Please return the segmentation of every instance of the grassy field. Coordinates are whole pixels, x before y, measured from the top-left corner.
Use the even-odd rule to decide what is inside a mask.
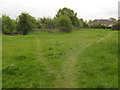
[[[0,31],[0,89],[2,89],[2,35]]]
[[[38,32],[34,32],[30,34],[25,36],[19,35],[13,36],[9,36],[3,35],[3,51],[2,49],[3,58],[2,62],[3,62],[2,68],[3,78],[3,88],[57,88],[117,88],[118,86],[118,36],[118,32],[116,31],[107,30],[103,29],[84,29],[86,30],[73,31],[75,32],[67,33],[56,33]]]

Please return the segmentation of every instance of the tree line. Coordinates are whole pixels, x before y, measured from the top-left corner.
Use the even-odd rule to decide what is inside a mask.
[[[82,18],[80,19],[77,17],[77,13],[76,13],[72,10],[68,8],[64,7],[66,8],[61,9],[60,8],[54,18],[46,17],[36,19],[36,18],[25,12],[21,13],[16,19],[12,19],[8,16],[6,15],[2,15],[2,19],[1,17],[0,20],[2,20],[2,33],[5,34],[21,34],[25,35],[29,34],[29,32],[37,30],[44,31],[52,32],[56,31],[63,32],[71,32],[73,30],[81,28],[95,28],[93,27],[105,28],[101,25],[94,25],[90,26],[89,24],[90,20],[89,22],[83,20]]]
[[[2,32],[4,34],[20,34],[27,35],[29,32],[37,30],[46,31],[50,32],[56,30],[60,31],[61,32],[71,32],[74,28],[78,29],[76,28],[87,28],[88,26],[86,22],[82,19],[78,19],[77,14],[78,13],[76,13],[72,10],[68,8],[62,8],[64,9],[59,9],[59,10],[55,16],[54,18],[46,17],[36,19],[36,18],[25,12],[21,13],[16,19],[12,19],[8,16],[6,15],[2,15],[2,19],[1,18],[0,20],[2,20]]]

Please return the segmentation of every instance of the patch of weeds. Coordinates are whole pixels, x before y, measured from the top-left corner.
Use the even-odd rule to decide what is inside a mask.
[[[15,66],[11,65],[13,66],[8,66],[8,67],[2,70],[3,74],[7,74],[11,75],[16,74],[17,71],[18,73],[19,69],[19,68]]]
[[[65,55],[65,53],[64,52],[60,52],[59,55]]]
[[[92,88],[108,88],[105,84],[101,83],[99,83],[97,84]]]
[[[25,60],[33,60],[35,59],[29,56],[21,55],[20,56],[16,56],[15,55],[14,60],[24,61]]]
[[[54,48],[50,47],[49,48],[48,50],[52,50]]]
[[[105,56],[101,56],[101,59],[105,59]]]
[[[108,67],[104,67],[100,69],[100,71],[105,72],[110,70],[110,68]]]

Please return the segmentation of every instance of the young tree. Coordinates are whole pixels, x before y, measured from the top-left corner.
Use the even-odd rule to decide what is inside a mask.
[[[89,19],[88,24],[92,24],[92,22],[94,21],[90,20]]]
[[[9,16],[3,15],[2,16],[2,32],[5,34],[13,34],[15,31],[16,26],[15,21],[10,18]]]
[[[62,15],[60,16],[55,19],[56,25],[56,27],[62,31],[63,32],[71,32],[73,27],[72,23],[69,17],[65,15]]]
[[[73,26],[78,27],[79,27],[79,20],[77,16],[77,13],[74,13],[74,11],[68,8],[64,7],[63,9],[59,9],[59,10],[56,15],[56,17],[58,17],[62,15],[65,15],[69,17],[71,21]]]
[[[84,21],[81,17],[81,19],[79,19],[80,25],[79,26],[80,28],[84,28]]]
[[[17,29],[17,30],[23,34],[24,35],[26,35],[36,27],[37,23],[36,24],[36,19],[27,13],[24,12],[20,14],[18,18]]]
[[[87,22],[84,22],[83,25],[84,28],[89,28],[89,26]]]

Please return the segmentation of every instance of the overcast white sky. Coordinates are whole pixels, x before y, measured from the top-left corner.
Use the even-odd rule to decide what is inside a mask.
[[[111,17],[118,18],[118,1],[120,1],[120,0],[0,0],[0,12],[1,10],[0,14],[6,14],[13,18],[15,18],[22,12],[26,12],[33,16],[37,18],[40,17],[54,17],[57,12],[59,9],[60,8],[67,7],[74,10],[76,13],[77,11],[77,15],[79,18],[83,18],[84,20],[95,19],[102,19],[100,18],[106,19]]]

